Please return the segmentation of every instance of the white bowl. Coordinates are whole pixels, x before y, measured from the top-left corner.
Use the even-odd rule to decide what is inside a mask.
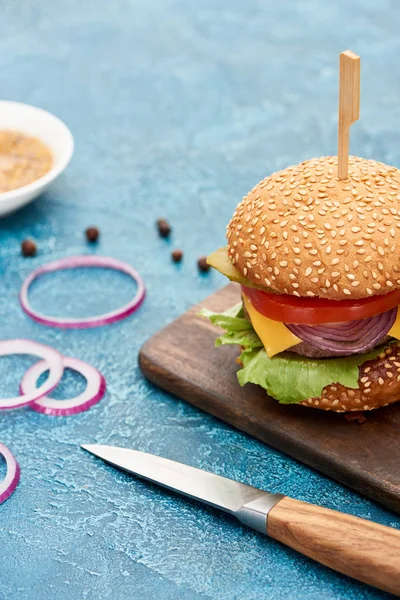
[[[43,176],[29,184],[0,194],[0,217],[10,213],[32,201],[44,191],[60,174],[67,166],[72,156],[74,147],[73,137],[69,129],[62,121],[52,114],[42,109],[29,105],[17,102],[5,101],[0,101],[0,130],[8,129],[21,131],[21,132],[38,138],[49,148],[53,157],[53,164],[51,170]]]

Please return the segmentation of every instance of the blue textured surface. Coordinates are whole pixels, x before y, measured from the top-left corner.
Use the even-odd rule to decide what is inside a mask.
[[[337,54],[348,46],[362,56],[362,114],[352,133],[352,152],[400,166],[400,72],[398,68],[400,5],[393,0],[292,1],[232,0],[0,0],[0,93],[3,98],[33,103],[55,112],[73,129],[77,151],[67,172],[39,202],[0,222],[0,337],[26,337],[46,342],[103,370],[109,387],[104,400],[89,412],[72,418],[51,418],[25,410],[0,415],[0,440],[10,446],[22,465],[22,479],[15,495],[0,508],[0,600],[105,599],[252,599],[363,600],[389,597],[334,573],[219,514],[125,476],[79,450],[78,443],[95,442],[124,445],[165,455],[268,489],[268,488],[400,528],[399,517],[285,456],[150,386],[137,368],[137,352],[148,336],[224,283],[216,273],[199,276],[194,261],[224,242],[224,228],[239,198],[265,174],[307,158],[336,152]],[[95,330],[62,332],[37,325],[22,314],[16,298],[21,282],[33,267],[57,257],[90,251],[83,240],[83,229],[94,222],[103,232],[97,252],[126,260],[140,270],[148,285],[148,297],[140,312],[120,324]],[[70,314],[83,314],[88,297],[94,310],[108,309],[125,301],[133,288],[122,276],[103,272],[84,281],[77,273],[38,282],[32,300],[41,310],[55,310],[60,301],[68,303]],[[14,394],[27,360],[0,361],[1,395]],[[158,216],[167,216],[174,227],[172,242],[158,239],[153,224]],[[32,235],[40,246],[37,258],[26,261],[19,256],[19,242]],[[59,395],[74,394],[82,384],[78,377],[68,376]],[[169,254],[172,246],[185,249],[183,265],[172,265]]]

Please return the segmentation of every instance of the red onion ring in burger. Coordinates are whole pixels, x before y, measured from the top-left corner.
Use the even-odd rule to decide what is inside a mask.
[[[305,325],[285,324],[288,329],[303,341],[318,349],[325,350],[340,356],[364,353],[376,346],[387,334],[395,322],[397,314],[397,307],[376,316],[359,320],[336,323],[330,323],[314,325]]]
[[[112,258],[89,255],[69,257],[51,262],[37,269],[31,273],[23,283],[20,293],[20,302],[24,312],[34,320],[44,325],[57,327],[66,329],[75,328],[86,328],[100,326],[113,323],[123,319],[127,317],[131,314],[140,306],[144,299],[145,295],[145,287],[142,279],[135,269],[126,263]],[[132,300],[120,308],[102,315],[86,318],[63,318],[44,315],[34,310],[31,306],[28,299],[30,285],[39,277],[46,273],[50,273],[62,270],[74,269],[82,267],[99,267],[116,270],[124,273],[130,276],[137,284],[137,290],[135,295]]]

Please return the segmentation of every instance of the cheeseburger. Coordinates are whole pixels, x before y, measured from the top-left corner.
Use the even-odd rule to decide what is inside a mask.
[[[282,404],[297,403],[320,409],[340,412],[370,410],[393,403],[400,398],[400,319],[397,312],[400,301],[400,170],[374,161],[349,156],[347,179],[338,179],[338,157],[312,159],[269,176],[261,182],[239,203],[227,228],[227,246],[207,257],[209,264],[241,286],[241,303],[221,315],[203,311],[213,322],[226,330],[215,344],[236,344],[241,348],[239,384],[256,383]]]

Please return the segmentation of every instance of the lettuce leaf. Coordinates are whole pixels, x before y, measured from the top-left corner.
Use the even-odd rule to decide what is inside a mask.
[[[269,358],[260,339],[252,327],[251,323],[244,317],[242,302],[220,315],[204,308],[199,314],[210,319],[212,323],[223,328],[227,332],[217,338],[215,345],[237,344],[242,347],[242,353],[240,357],[243,367],[237,373],[239,383],[242,387],[247,383],[257,384],[264,388],[268,394],[283,404],[298,403],[306,399],[320,396],[324,387],[331,384],[339,383],[354,389],[358,389],[358,367],[366,361],[374,359],[381,353],[385,346],[380,346],[367,353],[348,357],[323,359],[314,359],[303,357],[287,351]]]
[[[211,323],[224,329],[228,332],[236,332],[253,330],[252,324],[245,318],[242,303],[240,303],[232,307],[223,313],[221,314],[215,313],[207,309],[202,309],[199,314],[209,319]]]

